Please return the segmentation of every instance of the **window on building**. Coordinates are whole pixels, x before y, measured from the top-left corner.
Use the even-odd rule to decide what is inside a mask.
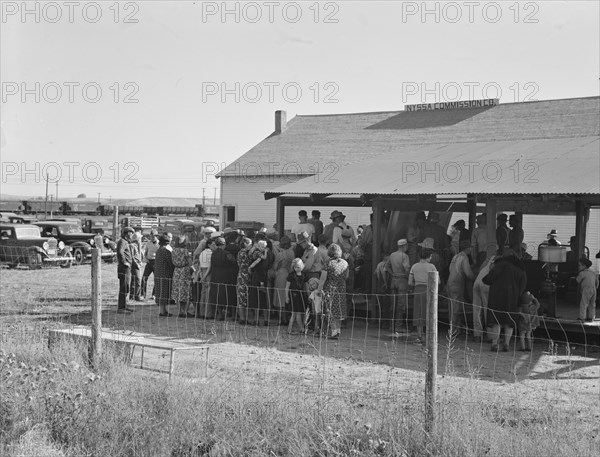
[[[236,207],[234,206],[224,206],[224,211],[225,223],[235,221],[236,219]]]

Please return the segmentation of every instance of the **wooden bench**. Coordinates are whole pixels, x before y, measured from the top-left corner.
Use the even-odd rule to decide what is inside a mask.
[[[103,329],[101,335],[102,341],[112,342],[123,346],[124,351],[128,364],[132,360],[135,348],[140,346],[141,352],[141,361],[139,367],[141,369],[169,374],[170,381],[174,373],[175,352],[180,351],[202,351],[204,358],[203,365],[204,371],[204,378],[208,377],[208,357],[209,345],[191,345],[169,340],[162,340],[148,335],[140,334],[133,332],[126,333],[113,331],[108,329]],[[50,349],[58,339],[67,337],[76,340],[91,340],[92,331],[90,327],[80,326],[69,327],[71,328],[59,329],[49,329],[49,345]],[[144,367],[144,348],[158,349],[170,352],[169,363],[169,370],[163,370]],[[199,341],[199,343],[206,343],[206,341]]]

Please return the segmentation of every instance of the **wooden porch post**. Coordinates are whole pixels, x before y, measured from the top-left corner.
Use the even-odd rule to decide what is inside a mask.
[[[589,216],[589,208],[584,205],[582,201],[577,200],[575,204],[576,208],[576,222],[575,235],[577,239],[578,249],[577,255],[577,259],[580,259],[583,255],[585,251],[584,249],[586,240],[586,229],[587,223]]]
[[[477,202],[475,194],[467,194],[467,204],[469,217],[468,222],[468,229],[471,234],[476,227],[476,223],[475,218],[476,220]]]
[[[496,254],[497,249],[496,238],[496,222],[497,200],[494,198],[488,198],[486,201],[486,216],[487,220],[486,225],[487,251],[487,258],[491,257],[491,256]]]
[[[280,237],[284,235],[285,211],[285,206],[284,197],[277,197],[276,202],[276,223],[278,232]]]
[[[373,236],[373,256],[372,271],[366,273],[372,275],[375,269],[381,260],[381,245],[382,241],[381,234],[381,229],[383,218],[383,207],[381,199],[374,199],[372,208],[373,212],[373,220],[372,224]],[[373,280],[371,293],[376,294],[376,282]]]

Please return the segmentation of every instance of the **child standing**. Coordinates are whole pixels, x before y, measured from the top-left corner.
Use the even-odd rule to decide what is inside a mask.
[[[595,310],[596,294],[599,284],[598,275],[590,269],[592,262],[586,258],[579,259],[579,273],[576,279],[579,286],[580,301],[579,308],[579,316],[578,320],[582,321],[591,322],[595,317]]]
[[[317,278],[310,278],[308,281],[308,289],[310,293],[309,297],[309,301],[312,306],[312,310],[315,317],[315,334],[319,334],[322,327],[321,324],[323,318],[322,311],[322,294],[318,291],[319,281]]]
[[[299,258],[295,258],[292,262],[292,270],[288,276],[285,290],[286,294],[286,304],[291,303],[292,315],[288,327],[288,333],[292,334],[294,323],[297,323],[301,333],[304,333],[305,329],[304,324],[304,316],[306,309],[307,298],[305,291],[306,273],[303,273],[304,265],[303,261]]]
[[[533,346],[532,341],[533,339],[532,332],[539,326],[540,320],[538,313],[540,306],[539,302],[528,290],[520,297],[519,312],[517,323],[517,334],[520,346],[520,351],[531,351]]]

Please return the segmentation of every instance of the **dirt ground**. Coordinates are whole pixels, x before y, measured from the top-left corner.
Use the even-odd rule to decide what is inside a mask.
[[[422,399],[427,356],[425,347],[416,343],[414,334],[394,339],[375,322],[360,318],[347,320],[340,340],[329,340],[310,335],[288,335],[285,328],[276,326],[260,327],[241,326],[233,322],[219,322],[197,319],[159,318],[156,305],[148,301],[138,304],[134,313],[128,315],[116,314],[116,295],[117,285],[116,266],[107,264],[102,267],[103,327],[128,335],[134,332],[159,340],[190,344],[208,344],[210,348],[207,381],[222,383],[239,376],[258,379],[262,382],[287,383],[303,388],[327,387],[334,394],[368,390],[371,394],[382,398],[401,392]],[[600,413],[600,348],[575,342],[568,344],[538,339],[531,354],[512,350],[506,353],[490,351],[489,343],[477,344],[463,337],[451,342],[446,339],[444,329],[440,329],[438,352],[438,382],[440,395],[450,392],[463,393],[466,403],[471,389],[489,393],[490,399],[497,396],[535,403],[551,402],[556,406],[589,408]],[[64,327],[90,324],[90,266],[84,265],[65,270],[52,268],[39,271],[17,270],[1,270],[0,275],[0,320],[2,344],[42,338],[48,327]],[[167,362],[164,351],[147,351],[146,365],[162,368]],[[178,357],[176,371],[188,364],[200,363],[192,353],[183,353]]]

